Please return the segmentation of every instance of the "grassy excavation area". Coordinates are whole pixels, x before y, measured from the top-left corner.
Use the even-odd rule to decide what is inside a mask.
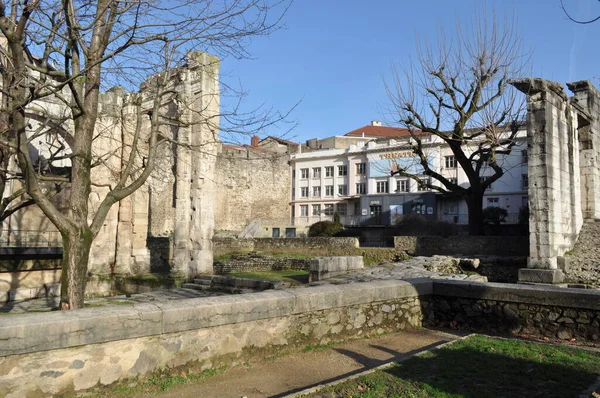
[[[314,398],[351,397],[373,398],[378,397],[441,397],[577,397],[595,383],[600,374],[600,354],[588,350],[515,340],[505,340],[477,335],[413,357],[392,367],[369,374],[332,386],[327,387],[309,396]]]

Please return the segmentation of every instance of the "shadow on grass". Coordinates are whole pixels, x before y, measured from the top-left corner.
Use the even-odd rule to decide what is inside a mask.
[[[537,344],[514,340],[501,340],[476,335],[441,348],[414,356],[391,367],[327,387],[309,396],[323,398],[353,397],[358,398],[410,397],[414,398],[445,397],[578,397],[593,385],[600,373],[600,354],[584,350],[546,344]],[[378,361],[347,350],[337,349],[337,351],[354,359],[369,369],[382,364]],[[403,358],[397,353],[384,347],[371,346],[393,354],[395,362]]]
[[[383,360],[369,357],[350,350],[339,348],[332,349],[353,359],[362,366],[354,371],[347,373],[331,379],[323,380],[316,384],[305,386],[285,392],[285,393],[272,396],[269,398],[282,398],[295,393],[311,388],[316,387],[341,380],[354,375],[357,375],[369,369],[380,366],[397,362],[410,357],[418,353],[435,347],[446,342],[447,341],[440,341],[417,349],[406,352],[400,352],[388,349],[389,348],[372,345],[371,347],[381,349],[386,352],[391,353],[393,357]]]
[[[290,275],[286,277],[293,280],[294,280],[302,284],[308,284],[309,282],[309,274],[303,274],[301,275]]]
[[[531,344],[513,341],[501,341],[497,344],[486,344],[483,338],[473,338],[468,346],[460,342],[453,346],[432,351],[421,356],[417,356],[384,371],[398,381],[415,385],[429,396],[501,397],[577,397],[597,379],[600,372],[600,355],[585,351],[547,345]],[[388,387],[381,391],[382,396],[395,395],[393,383],[387,383]]]

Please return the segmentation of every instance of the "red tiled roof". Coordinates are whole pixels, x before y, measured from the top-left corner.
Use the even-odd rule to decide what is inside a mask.
[[[392,127],[380,126],[367,125],[362,127],[345,134],[345,136],[359,137],[364,135],[366,137],[410,137],[410,133],[408,129]],[[414,133],[419,135],[423,133],[419,130],[415,130]]]

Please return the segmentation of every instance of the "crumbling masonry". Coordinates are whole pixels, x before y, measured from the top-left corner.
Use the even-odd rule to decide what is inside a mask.
[[[568,88],[575,94],[569,99],[561,84],[537,78],[514,81],[513,85],[527,95],[528,109],[528,156],[530,223],[530,254],[527,267],[519,271],[519,280],[523,282],[544,283],[561,283],[570,272],[569,263],[572,259],[567,255],[578,243],[578,239],[584,223],[592,223],[600,217],[600,93],[588,80],[568,84]]]
[[[180,126],[163,126],[160,130],[162,141],[155,171],[142,188],[113,206],[93,245],[88,270],[93,273],[139,274],[170,269],[173,274],[185,277],[212,271],[212,237],[214,228],[215,166],[218,151],[219,107],[219,59],[206,53],[196,52],[188,54],[186,65],[176,70],[168,88],[178,95],[161,106],[167,116],[181,120]],[[90,198],[90,209],[94,209],[108,191],[106,187],[118,181],[120,170],[129,157],[136,117],[132,101],[133,96],[119,86],[101,94],[93,151],[95,157],[102,160],[91,172],[95,183]],[[30,226],[42,225],[46,218],[36,206],[32,206],[13,216],[12,230],[34,229]],[[60,102],[51,99],[34,105],[48,115],[59,115],[65,112]],[[153,98],[151,79],[141,89],[143,108],[150,108]],[[141,148],[140,163],[144,152],[148,148]],[[41,155],[43,148],[33,148]],[[24,221],[17,225],[17,217]],[[147,133],[143,124],[142,135]],[[69,126],[62,127],[69,132]],[[69,194],[63,192],[63,199]],[[45,145],[41,139],[39,146]]]

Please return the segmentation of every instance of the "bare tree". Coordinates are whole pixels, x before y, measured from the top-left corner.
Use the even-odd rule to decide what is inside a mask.
[[[252,37],[270,34],[280,26],[281,19],[290,4],[288,0],[109,0],[12,0],[10,4],[0,0],[0,29],[4,36],[9,71],[3,80],[2,94],[8,98],[6,110],[9,131],[3,144],[15,150],[27,193],[62,234],[63,242],[63,256],[61,294],[61,309],[82,308],[90,248],[112,206],[141,187],[151,174],[156,162],[157,149],[165,139],[160,133],[162,129],[191,123],[175,119],[166,113],[167,104],[182,102],[170,87],[178,67],[187,61],[184,55],[194,50],[208,51],[219,56],[247,57],[247,45]],[[122,159],[115,184],[101,184],[105,194],[90,210],[90,194],[93,186],[92,167],[106,162],[106,155],[94,153],[92,144],[97,137],[100,95],[102,90],[116,84],[133,88],[150,77],[144,88],[151,96],[133,95],[128,105],[131,112],[121,122],[129,124],[134,132],[131,139],[120,149]],[[70,148],[54,159],[67,159],[71,162],[70,193],[66,210],[59,209],[47,196],[39,173],[28,149],[32,139],[30,118],[26,113],[36,108],[38,124],[60,129]],[[274,116],[258,114],[236,119],[241,125],[261,126]],[[62,112],[40,112],[36,104],[50,98],[61,106]]]
[[[488,24],[483,17],[478,17],[470,26],[474,29],[467,32],[458,29],[454,40],[448,40],[443,31],[434,46],[423,45],[419,47],[418,62],[404,69],[394,68],[394,84],[387,84],[386,88],[391,104],[390,113],[396,122],[408,129],[413,140],[412,148],[420,167],[419,173],[397,164],[390,174],[404,176],[414,179],[420,186],[435,190],[447,196],[462,198],[466,201],[469,213],[469,233],[475,235],[481,232],[482,204],[484,192],[505,173],[500,160],[501,155],[507,155],[516,143],[515,139],[520,126],[519,120],[522,116],[523,102],[516,97],[516,91],[509,88],[509,81],[523,72],[528,60],[528,55],[523,53],[519,37],[512,24],[508,22],[499,23],[495,17],[492,24]],[[433,144],[427,143],[425,137],[433,142],[446,144],[452,151],[457,162],[467,176],[470,186],[465,187],[446,177],[432,164],[430,151]],[[440,183],[435,185],[431,179]]]

